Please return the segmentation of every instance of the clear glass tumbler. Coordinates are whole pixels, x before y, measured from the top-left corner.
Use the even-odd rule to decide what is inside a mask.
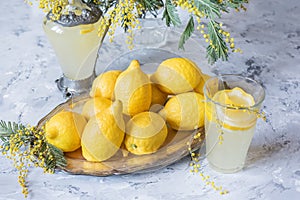
[[[257,82],[249,78],[237,75],[223,75],[211,78],[206,82],[204,87],[205,105],[205,121],[206,143],[206,155],[210,166],[215,170],[224,173],[233,173],[242,169],[244,165],[249,146],[253,137],[260,108],[265,96],[264,88]]]

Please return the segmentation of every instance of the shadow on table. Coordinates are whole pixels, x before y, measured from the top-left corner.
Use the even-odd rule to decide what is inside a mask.
[[[288,151],[288,147],[289,147],[291,143],[291,139],[288,136],[286,132],[277,133],[271,130],[270,130],[266,133],[261,135],[254,140],[251,145],[249,149],[246,162],[246,166],[251,166],[260,162],[264,162],[274,160],[274,156],[275,158],[280,152],[284,151]],[[269,136],[274,136],[272,137]]]

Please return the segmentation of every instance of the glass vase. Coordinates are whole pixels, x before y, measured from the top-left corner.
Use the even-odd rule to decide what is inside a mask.
[[[95,66],[98,54],[98,51],[102,43],[105,34],[102,34],[102,38],[98,36],[98,29],[103,19],[101,10],[94,4],[86,4],[79,0],[75,0],[64,9],[58,20],[53,20],[51,10],[47,15],[43,23],[43,26],[45,33],[53,48],[63,73],[62,77],[56,80],[57,85],[59,90],[63,92],[64,97],[68,97],[81,94],[89,90],[95,77]]]

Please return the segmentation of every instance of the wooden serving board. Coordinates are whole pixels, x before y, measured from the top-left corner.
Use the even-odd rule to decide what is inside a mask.
[[[99,176],[104,176],[120,174],[139,173],[150,171],[167,166],[181,159],[190,153],[188,144],[189,142],[192,151],[199,149],[203,143],[204,135],[204,128],[200,128],[194,131],[181,131],[177,132],[171,129],[169,129],[166,141],[158,151],[152,154],[144,155],[136,155],[129,153],[126,149],[122,148],[111,158],[102,162],[90,162],[84,159],[81,152],[81,149],[71,152],[65,153],[65,157],[67,161],[67,166],[63,170],[73,174],[81,174]],[[55,114],[63,110],[70,110],[80,112],[82,107],[89,98],[87,95],[73,98],[55,108],[47,115],[39,121],[37,127],[40,128]],[[194,137],[197,133],[201,133],[201,137],[198,139],[194,139]]]

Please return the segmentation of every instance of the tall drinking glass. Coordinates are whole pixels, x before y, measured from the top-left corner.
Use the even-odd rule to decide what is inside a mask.
[[[223,75],[211,78],[206,82],[204,87],[205,105],[205,121],[206,143],[206,155],[210,166],[215,170],[224,173],[235,173],[243,168],[248,150],[254,133],[259,112],[262,103],[265,97],[265,92],[263,87],[257,82],[249,78],[237,75]]]

